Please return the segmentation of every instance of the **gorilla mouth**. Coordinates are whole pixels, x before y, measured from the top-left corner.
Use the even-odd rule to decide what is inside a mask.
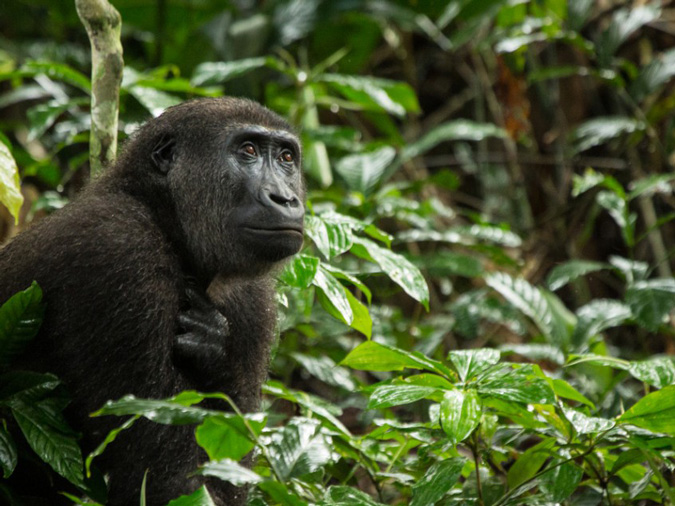
[[[270,235],[270,236],[278,234],[296,234],[302,236],[303,234],[303,229],[297,225],[296,227],[292,226],[266,227],[266,228],[245,226],[241,228],[243,228],[247,231],[252,232],[257,234]]]

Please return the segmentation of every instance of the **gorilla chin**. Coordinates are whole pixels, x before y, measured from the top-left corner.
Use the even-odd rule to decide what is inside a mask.
[[[270,228],[242,227],[243,235],[247,244],[251,247],[253,254],[258,256],[271,263],[276,263],[298,252],[302,248],[303,240],[302,228]]]

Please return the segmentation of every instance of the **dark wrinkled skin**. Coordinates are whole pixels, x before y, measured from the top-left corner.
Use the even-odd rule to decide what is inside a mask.
[[[74,400],[65,412],[71,425],[83,434],[83,452],[91,452],[122,419],[114,417],[88,417],[108,400],[131,394],[143,398],[166,398],[186,389],[226,392],[244,412],[259,408],[261,383],[265,380],[276,317],[272,277],[282,261],[301,249],[304,191],[300,167],[301,154],[297,138],[282,119],[256,103],[235,99],[204,99],[177,105],[143,126],[126,145],[117,163],[68,206],[29,228],[0,250],[0,304],[36,279],[43,289],[47,312],[39,334],[15,367],[53,372],[63,380]],[[137,505],[144,473],[148,469],[147,504],[161,505],[204,484],[204,478],[188,475],[207,459],[194,440],[194,426],[165,426],[141,420],[124,433],[94,462],[109,476],[109,505]],[[47,482],[37,484],[29,463],[20,462],[14,480],[20,488],[22,476],[27,477],[30,495],[41,494],[48,498],[35,504],[58,504]],[[218,504],[238,505],[246,502],[246,493],[223,482],[205,480]]]

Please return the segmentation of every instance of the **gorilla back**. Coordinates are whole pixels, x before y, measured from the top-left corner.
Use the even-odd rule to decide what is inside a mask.
[[[167,397],[187,388],[224,391],[246,412],[259,407],[260,387],[265,378],[276,319],[273,286],[274,267],[301,248],[303,238],[304,192],[300,166],[301,152],[297,137],[283,120],[255,102],[229,98],[190,101],[169,109],[143,126],[126,145],[118,161],[68,206],[30,227],[0,251],[0,304],[35,280],[42,286],[47,311],[40,333],[16,367],[53,372],[63,380],[74,399],[66,414],[73,427],[83,432],[83,451],[91,451],[120,420],[87,416],[108,401],[128,394],[149,398]],[[97,461],[109,477],[109,505],[137,504],[144,471],[148,469],[147,504],[163,504],[200,486],[203,478],[186,476],[206,458],[194,442],[193,427],[173,427],[140,422],[119,437]],[[243,504],[246,493],[220,482],[208,482],[208,488],[221,504]]]

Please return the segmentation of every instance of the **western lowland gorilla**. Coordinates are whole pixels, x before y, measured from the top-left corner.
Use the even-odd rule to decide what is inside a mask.
[[[121,420],[114,417],[88,417],[108,400],[131,394],[143,398],[165,398],[186,389],[226,392],[246,413],[259,408],[261,384],[265,379],[276,322],[274,275],[281,262],[299,250],[303,242],[304,188],[301,172],[301,149],[297,137],[285,121],[259,104],[244,99],[227,98],[192,100],[169,109],[140,128],[127,143],[117,162],[63,209],[33,225],[0,250],[0,303],[37,280],[43,290],[47,310],[40,332],[17,366],[54,373],[62,379],[74,400],[65,412],[72,426],[83,433],[83,451],[92,451]],[[204,478],[188,476],[207,458],[194,441],[193,426],[164,426],[142,420],[119,436],[96,462],[109,477],[109,505],[137,505],[144,473],[148,469],[146,494],[149,505],[158,505],[199,488]],[[206,485],[220,504],[242,504],[246,493],[223,482],[209,481]]]

